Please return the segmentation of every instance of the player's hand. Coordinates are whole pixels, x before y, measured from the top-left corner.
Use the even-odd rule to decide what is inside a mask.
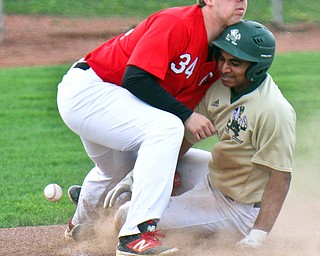
[[[115,203],[117,199],[122,193],[127,192],[132,192],[133,178],[133,171],[132,171],[128,173],[126,177],[122,180],[111,190],[107,193],[104,203],[103,207],[105,208],[112,207]]]
[[[187,132],[193,137],[192,142],[197,142],[207,138],[215,134],[216,130],[215,128],[208,118],[203,115],[199,114],[200,113],[193,112],[193,114],[186,120],[184,124]]]
[[[248,235],[236,244],[238,247],[245,248],[252,248],[256,249],[262,246],[263,245],[267,238],[268,233],[264,231],[256,229],[252,229]]]

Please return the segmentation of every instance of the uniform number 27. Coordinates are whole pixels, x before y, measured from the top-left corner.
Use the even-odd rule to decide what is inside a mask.
[[[188,79],[192,74],[197,63],[198,59],[198,57],[189,65],[191,58],[190,54],[184,54],[180,56],[180,58],[181,60],[177,66],[175,63],[171,63],[171,70],[177,74],[185,73],[187,76],[186,78]]]

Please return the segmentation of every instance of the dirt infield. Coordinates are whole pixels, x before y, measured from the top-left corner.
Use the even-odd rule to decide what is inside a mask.
[[[99,20],[65,19],[53,17],[39,17],[7,16],[5,21],[6,25],[6,31],[0,49],[0,67],[8,67],[38,65],[47,65],[71,63],[77,60],[113,35],[126,31],[130,27],[136,24],[139,20],[109,19]],[[307,189],[303,186],[308,185],[310,180],[320,180],[317,171],[319,164],[318,158],[313,161],[298,159],[297,168],[297,173],[287,200],[279,218],[270,236],[269,242],[263,250],[250,252],[235,250],[232,246],[230,240],[222,237],[214,239],[204,239],[196,240],[192,237],[188,238],[185,234],[172,234],[171,240],[181,242],[181,252],[177,255],[213,255],[226,256],[263,255],[281,256],[285,255],[296,256],[312,256],[320,254],[319,200],[320,196],[316,186]],[[87,255],[102,256],[113,256],[116,244],[115,235],[111,228],[107,227],[105,236],[88,243],[69,243],[63,240],[64,226],[48,226],[46,227],[24,227],[5,229],[0,229],[0,255],[21,256],[27,255],[44,256],[83,256]],[[320,51],[320,27],[313,25],[300,25],[280,31],[273,30],[277,41],[277,52],[305,51]],[[307,167],[303,162],[308,162]]]
[[[121,32],[127,31],[129,27],[133,26],[140,21],[137,19],[104,19],[98,20],[68,19],[52,17],[7,16],[5,20],[6,28],[3,41],[0,47],[0,67],[17,66],[42,65],[47,65],[67,63],[71,63],[82,57],[110,37]],[[271,28],[274,32],[277,40],[277,52],[320,50],[320,26],[310,25],[298,25],[300,26],[289,27],[281,31],[276,31]]]

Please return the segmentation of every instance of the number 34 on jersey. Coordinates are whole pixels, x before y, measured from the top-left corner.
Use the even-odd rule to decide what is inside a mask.
[[[191,59],[191,55],[187,53],[186,54],[182,54],[180,57],[181,60],[177,66],[175,63],[171,63],[171,70],[177,74],[180,74],[185,73],[186,75],[186,79],[188,79],[193,73],[195,67],[198,61],[198,56],[190,65]]]
[[[187,54],[182,54],[180,57],[181,61],[177,64],[173,62],[172,62],[170,66],[172,71],[177,74],[182,74],[183,72],[186,76],[186,79],[190,78],[193,73],[198,62],[198,56],[193,62],[190,54],[186,53]],[[217,78],[218,71],[217,69],[216,62],[206,62],[200,67],[197,76],[197,82],[198,86],[200,86],[206,84],[213,83]]]

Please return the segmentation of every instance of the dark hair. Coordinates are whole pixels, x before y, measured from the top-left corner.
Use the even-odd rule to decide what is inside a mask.
[[[197,2],[198,6],[202,7],[206,5],[205,1],[203,0],[197,0]]]

